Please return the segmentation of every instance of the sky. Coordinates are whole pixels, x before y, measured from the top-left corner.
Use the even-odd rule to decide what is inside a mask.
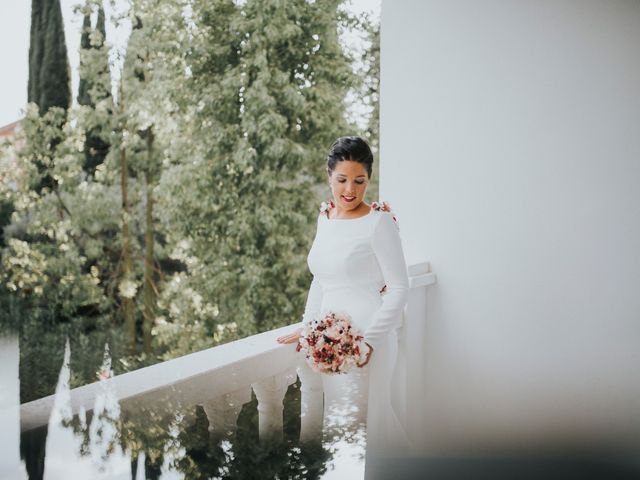
[[[0,75],[0,127],[19,119],[27,102],[28,58],[31,0],[13,0],[2,3],[0,19],[0,40],[3,47],[2,62],[3,69]],[[73,14],[74,5],[82,3],[77,0],[61,0],[62,12],[65,23],[65,34],[72,76],[72,96],[77,97],[80,32],[82,24],[82,16]],[[104,0],[107,19],[107,42],[116,47],[111,55],[115,58],[117,50],[124,51],[129,28],[123,27],[115,31],[108,20],[112,11],[111,0]],[[380,16],[381,0],[351,0],[349,7],[353,12],[370,12],[375,18]],[[124,0],[113,0],[116,10],[123,10],[128,2]],[[357,46],[358,37],[345,37],[345,41]]]

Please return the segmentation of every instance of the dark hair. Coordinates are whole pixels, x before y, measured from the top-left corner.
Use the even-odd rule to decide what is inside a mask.
[[[345,160],[352,160],[364,164],[367,170],[368,176],[370,180],[372,174],[373,156],[371,149],[366,141],[360,137],[356,136],[345,136],[337,139],[333,144],[327,158],[327,171],[330,176],[336,166],[337,162]]]

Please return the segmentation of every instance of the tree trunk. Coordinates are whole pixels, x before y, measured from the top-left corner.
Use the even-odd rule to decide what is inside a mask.
[[[129,229],[129,221],[130,215],[128,201],[128,169],[126,152],[124,144],[120,144],[120,151],[121,187],[122,201],[122,237],[123,279],[130,279],[132,275],[131,242],[131,237]],[[124,328],[127,341],[127,346],[129,354],[135,354],[136,348],[136,332],[134,302],[134,298],[123,297]],[[123,113],[124,102],[123,98],[122,83],[120,89],[120,113]]]
[[[132,263],[130,249],[129,214],[128,201],[128,176],[126,152],[124,146],[121,146],[120,152],[121,168],[122,209],[123,219],[122,229],[123,245],[123,278],[127,279],[130,278],[132,270]],[[136,335],[135,322],[134,299],[127,297],[123,297],[123,301],[125,333],[127,338],[128,343],[127,347],[130,354],[135,354],[136,348]]]
[[[156,302],[155,287],[153,278],[154,256],[154,236],[153,213],[154,200],[153,195],[153,146],[154,140],[153,129],[151,126],[147,133],[147,143],[148,167],[145,172],[146,188],[146,219],[145,242],[144,294],[144,313],[143,334],[144,350],[147,354],[151,352],[152,336],[152,329],[155,316],[155,308]]]

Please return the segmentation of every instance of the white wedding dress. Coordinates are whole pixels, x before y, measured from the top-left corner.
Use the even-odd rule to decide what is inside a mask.
[[[365,338],[374,348],[369,364],[362,368],[356,368],[349,373],[332,375],[321,374],[324,391],[324,422],[323,429],[325,436],[349,436],[357,425],[366,426],[366,462],[373,458],[406,454],[412,447],[401,419],[399,404],[406,402],[402,388],[392,388],[403,375],[401,363],[397,365],[398,353],[397,329],[403,324],[405,306],[408,298],[409,280],[397,222],[393,212],[372,208],[367,215],[351,219],[329,219],[326,211],[319,214],[316,235],[308,256],[308,265],[313,276],[302,321],[306,322],[330,310],[349,314],[354,324],[362,330]]]

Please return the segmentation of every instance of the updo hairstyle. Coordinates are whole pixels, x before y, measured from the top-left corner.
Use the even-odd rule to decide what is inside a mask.
[[[327,172],[330,177],[336,166],[337,162],[345,160],[350,160],[358,162],[364,165],[367,171],[368,178],[370,179],[372,174],[373,156],[372,152],[367,142],[359,136],[345,136],[337,139],[333,144],[327,158]]]

